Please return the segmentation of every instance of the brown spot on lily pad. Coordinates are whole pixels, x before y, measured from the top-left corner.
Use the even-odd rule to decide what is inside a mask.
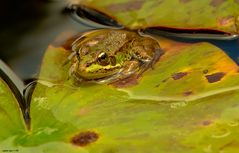
[[[164,82],[168,81],[169,78],[165,78],[167,79],[162,80],[162,83],[166,83]]]
[[[182,94],[185,96],[189,96],[193,94],[193,92],[191,91],[187,91]]]
[[[218,7],[219,6],[224,2],[226,1],[224,0],[211,0],[211,1],[210,5],[214,7]]]
[[[107,9],[111,10],[115,12],[127,11],[131,11],[140,9],[144,3],[146,1],[144,0],[135,0],[133,1],[132,1],[124,3],[116,4],[112,4],[107,6]]]
[[[86,107],[82,107],[84,108],[80,108],[78,115],[81,116],[83,116],[90,112],[90,109]]]
[[[202,71],[204,72],[202,73],[207,74],[209,71],[207,69]]]
[[[156,85],[155,86],[155,87],[159,87],[161,83],[163,83],[167,82],[170,78],[165,78],[167,79],[164,79],[161,81],[162,82]]]
[[[202,122],[203,127],[204,126],[207,126],[211,124],[213,122],[209,120],[206,120]]]
[[[234,24],[235,20],[233,16],[227,16],[225,17],[224,17],[219,20],[219,24],[222,26],[224,26]]]
[[[98,134],[92,131],[85,131],[87,132],[82,132],[76,135],[71,139],[71,143],[75,145],[83,147],[84,146],[86,146],[98,140],[99,136]]]
[[[208,75],[205,76],[208,82],[211,83],[217,82],[221,80],[225,75],[225,73],[223,72],[218,72],[216,73],[215,73]]]
[[[114,82],[110,84],[113,85],[115,87],[120,88],[124,88],[136,85],[138,84],[138,77],[136,76],[132,76],[125,78]]]
[[[186,72],[180,72],[173,74],[172,77],[174,80],[178,80],[184,77],[189,73]]]

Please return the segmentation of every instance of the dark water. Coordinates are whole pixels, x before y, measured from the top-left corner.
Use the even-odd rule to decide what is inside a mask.
[[[62,0],[26,0],[22,1],[18,0],[0,0],[0,15],[1,19],[0,42],[0,58],[9,65],[14,72],[23,80],[36,77],[39,70],[41,61],[43,57],[44,52],[49,44],[55,39],[55,37],[64,31],[85,31],[93,28],[75,21],[66,13],[64,8],[68,5],[66,1]],[[195,42],[206,41],[210,42],[223,49],[234,61],[238,63],[239,51],[239,40],[237,39],[229,41],[211,40],[195,40],[179,38],[171,38],[178,41],[189,42]]]
[[[76,22],[68,15],[63,12],[64,8],[67,4],[64,0],[23,0],[0,0],[0,17],[1,21],[0,28],[0,74],[2,79],[7,83],[17,99],[21,109],[26,125],[30,126],[30,121],[29,110],[31,95],[35,82],[31,82],[26,87],[22,81],[32,78],[36,78],[39,71],[41,61],[44,53],[49,44],[54,41],[55,37],[64,31],[84,31],[90,28],[81,25]],[[6,66],[3,62],[7,64]]]
[[[220,48],[232,59],[238,64],[239,64],[239,39],[237,38],[238,39],[230,40],[204,40],[202,41],[206,41],[215,45]],[[185,39],[181,39],[178,38],[174,40],[185,42],[200,42],[203,40],[197,40]]]
[[[9,65],[14,72],[21,78],[24,80],[29,78],[36,77],[39,70],[41,61],[43,57],[44,52],[49,44],[55,39],[55,37],[64,31],[84,31],[91,28],[81,25],[75,21],[68,15],[63,13],[64,7],[68,4],[63,0],[23,0],[0,0],[0,13],[1,19],[0,30],[0,58]]]

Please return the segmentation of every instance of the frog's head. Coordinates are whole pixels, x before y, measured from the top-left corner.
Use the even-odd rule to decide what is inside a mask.
[[[75,56],[78,56],[75,60],[73,67],[74,74],[78,77],[84,78],[88,80],[99,79],[106,77],[111,76],[119,72],[122,67],[122,64],[120,64],[124,61],[120,62],[115,55],[110,55],[106,52],[103,51],[99,52],[101,51],[94,53],[86,55],[83,57],[79,56],[79,54]]]
[[[129,51],[129,42],[131,42],[134,36],[130,32],[121,30],[112,31],[108,30],[102,31],[95,31],[92,33],[88,33],[81,37],[73,43],[73,51],[75,51],[75,56],[73,59],[72,71],[76,77],[85,79],[90,80],[103,79],[103,78],[112,76],[120,72],[125,61],[130,60],[131,57]]]

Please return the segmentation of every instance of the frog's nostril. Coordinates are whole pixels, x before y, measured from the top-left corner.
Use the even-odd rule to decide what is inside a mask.
[[[87,64],[84,66],[88,67],[92,64],[88,63],[85,63]]]

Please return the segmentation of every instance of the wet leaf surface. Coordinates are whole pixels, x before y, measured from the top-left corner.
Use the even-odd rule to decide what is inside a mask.
[[[166,152],[179,153],[223,152],[234,153],[239,149],[238,130],[239,122],[238,113],[239,107],[238,102],[239,78],[238,67],[225,53],[218,48],[208,43],[181,43],[169,40],[161,37],[157,37],[165,53],[152,69],[148,69],[141,78],[137,79],[137,84],[120,86],[120,82],[113,84],[75,84],[69,77],[69,71],[70,63],[63,65],[71,51],[59,46],[50,45],[47,50],[44,57],[38,83],[33,94],[31,105],[32,128],[30,132],[16,139],[10,138],[0,143],[2,144],[10,144],[16,141],[20,151],[29,152],[33,149],[42,152],[62,152],[97,153],[101,152],[122,153]]]

